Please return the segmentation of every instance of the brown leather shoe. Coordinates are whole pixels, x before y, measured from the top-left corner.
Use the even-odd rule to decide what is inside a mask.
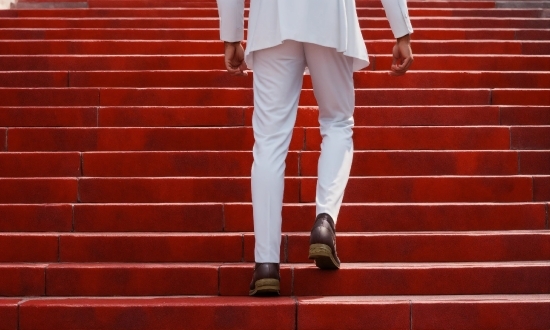
[[[249,296],[267,295],[279,295],[280,286],[279,263],[256,263],[254,272],[250,287]]]
[[[322,213],[317,216],[314,226],[311,231],[309,254],[309,259],[314,259],[317,267],[321,269],[340,269],[340,262],[336,252],[336,238],[334,222],[330,215]]]

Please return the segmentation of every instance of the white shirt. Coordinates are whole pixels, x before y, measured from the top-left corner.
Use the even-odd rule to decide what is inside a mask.
[[[369,65],[367,50],[361,33],[355,4],[355,0],[251,0],[248,27],[248,35],[245,59],[249,68],[253,69],[253,52],[281,44],[285,40],[293,40],[301,42],[307,42],[333,48],[347,56],[354,57],[353,70],[359,70]],[[244,0],[217,0],[220,19],[220,40],[231,42],[240,41],[244,39]],[[381,0],[394,35],[397,38],[413,32],[412,26],[410,22],[406,0]]]

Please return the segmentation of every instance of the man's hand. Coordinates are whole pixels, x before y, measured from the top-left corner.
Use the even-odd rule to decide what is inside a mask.
[[[238,76],[247,76],[247,74],[244,70],[248,69],[244,60],[244,50],[240,42],[224,42],[225,50],[225,65],[227,70],[231,75]]]
[[[393,60],[391,68],[390,75],[397,76],[404,75],[411,65],[413,60],[412,50],[410,46],[410,35],[405,35],[405,36],[398,38],[396,43],[393,48]]]

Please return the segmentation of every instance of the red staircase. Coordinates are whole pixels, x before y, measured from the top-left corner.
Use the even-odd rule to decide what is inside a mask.
[[[343,267],[340,271],[319,271],[307,258],[309,231],[314,219],[315,176],[320,140],[311,81],[306,75],[298,118],[287,162],[283,229],[281,298],[247,298],[253,263],[253,235],[250,195],[252,78],[231,78],[223,70],[215,1],[140,0],[36,1],[19,2],[19,8],[0,13],[0,329],[539,329],[550,329],[550,4],[546,1],[408,1],[414,28],[415,69],[400,79],[388,76],[392,35],[379,1],[356,0],[372,64],[367,70],[355,74],[357,98],[354,165],[338,225],[338,245]],[[79,7],[84,9],[20,9],[36,7]]]

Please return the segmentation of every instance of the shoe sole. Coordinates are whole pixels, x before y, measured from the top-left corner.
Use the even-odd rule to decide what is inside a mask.
[[[340,262],[333,257],[332,249],[328,245],[324,244],[311,244],[309,250],[309,259],[313,259],[317,267],[321,269],[340,269]]]
[[[258,295],[279,295],[280,287],[280,281],[276,279],[260,279],[255,282],[255,287],[254,289],[249,291],[249,295],[251,296]]]

